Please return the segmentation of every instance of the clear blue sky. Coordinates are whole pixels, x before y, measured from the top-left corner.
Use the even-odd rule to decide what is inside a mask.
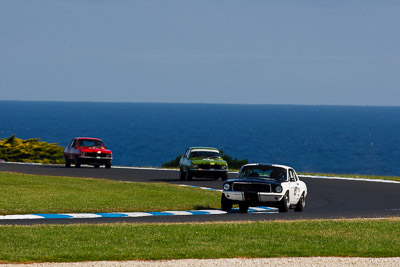
[[[360,105],[379,105],[400,106],[400,1],[365,0],[361,1],[290,1],[180,0],[137,1],[123,0],[35,0],[0,0],[0,100],[42,100],[75,101],[221,103]]]

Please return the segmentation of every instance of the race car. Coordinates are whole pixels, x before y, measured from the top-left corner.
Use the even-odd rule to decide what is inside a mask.
[[[227,179],[228,175],[228,165],[226,161],[222,159],[222,157],[218,149],[209,147],[189,147],[185,152],[181,158],[179,163],[180,173],[180,180],[192,180],[192,177],[205,177],[217,179],[220,177],[223,181]]]
[[[103,164],[107,168],[111,168],[112,161],[113,157],[112,151],[107,148],[102,140],[97,138],[81,137],[72,139],[64,151],[65,167],[70,167],[73,162],[76,168],[78,168],[83,164],[93,165],[96,168]]]
[[[277,207],[280,212],[288,212],[291,207],[297,211],[303,211],[305,206],[305,201],[307,194],[307,187],[305,183],[299,179],[294,169],[288,166],[283,165],[267,164],[256,163],[258,164],[247,164],[241,167],[236,179],[224,181],[221,199],[221,209],[229,212],[234,204],[239,204],[240,211],[246,213],[248,210],[249,206],[266,206]]]

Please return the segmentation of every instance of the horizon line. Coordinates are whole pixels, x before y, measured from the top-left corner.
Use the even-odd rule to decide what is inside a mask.
[[[0,99],[0,102],[25,102],[48,103],[54,102],[63,103],[95,103],[118,104],[173,104],[188,105],[192,104],[197,105],[245,105],[264,106],[262,105],[269,106],[323,106],[358,107],[390,107],[399,108],[400,106],[390,105],[361,104],[304,104],[282,103],[234,103],[236,102],[230,103],[206,102],[170,102],[148,101],[102,101],[80,100],[28,100]]]

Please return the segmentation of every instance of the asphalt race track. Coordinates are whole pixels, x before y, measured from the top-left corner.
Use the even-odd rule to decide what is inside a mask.
[[[298,219],[329,219],[352,218],[367,218],[400,217],[400,183],[390,183],[332,179],[307,178],[299,176],[308,186],[308,194],[304,212],[295,212],[291,210],[287,213],[250,213],[246,214],[235,212],[219,215],[171,216],[166,216],[107,218],[75,219],[64,219],[0,220],[0,224],[28,225],[35,224],[60,224],[83,223],[104,223],[127,222],[133,223],[186,222],[233,221],[291,220]],[[193,181],[180,181],[178,171],[170,170],[161,170],[137,168],[122,168],[114,167],[110,169],[88,167],[74,168],[66,168],[62,166],[50,165],[32,165],[5,163],[0,163],[0,171],[44,175],[100,178],[114,180],[137,182],[163,182],[177,184],[184,184],[218,189],[222,189],[222,180],[200,179],[193,178]],[[230,173],[228,178],[234,178],[236,174]]]

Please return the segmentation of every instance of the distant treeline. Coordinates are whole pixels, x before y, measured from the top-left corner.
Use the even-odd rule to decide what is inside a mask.
[[[43,141],[39,141],[41,138],[36,138],[24,140],[17,138],[14,134],[11,137],[0,139],[0,159],[11,162],[28,162],[33,163],[56,164],[64,164],[63,152],[64,148],[54,143],[48,143]]]
[[[248,160],[249,159],[244,159],[240,160],[236,158],[232,158],[232,157],[224,153],[224,152],[221,148],[220,152],[222,157],[228,164],[228,168],[231,169],[240,169],[240,167],[244,165],[249,163]],[[175,168],[179,166],[179,163],[181,156],[182,155],[178,156],[174,159],[168,162],[163,163],[162,166],[164,168]]]

